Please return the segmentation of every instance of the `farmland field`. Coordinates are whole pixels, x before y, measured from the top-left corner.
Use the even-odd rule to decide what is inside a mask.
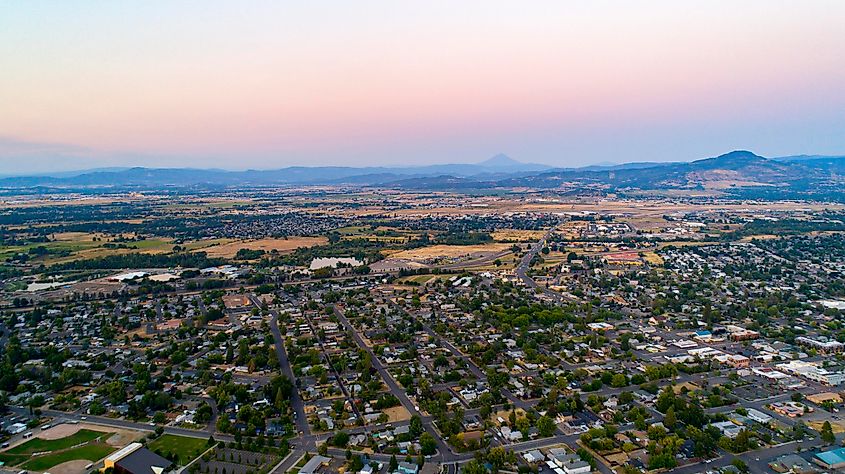
[[[545,235],[546,231],[540,230],[530,230],[508,229],[501,229],[493,232],[492,235],[493,239],[498,242],[534,242],[540,239]]]
[[[234,241],[202,248],[210,257],[216,257],[231,258],[235,256],[240,249],[257,250],[263,250],[269,253],[274,250],[280,253],[286,253],[291,252],[301,247],[310,247],[318,245],[324,245],[328,240],[324,237],[290,237],[286,239],[280,238],[269,238],[254,240],[242,240]]]
[[[442,258],[456,258],[465,257],[478,258],[504,251],[510,248],[510,244],[498,243],[491,244],[469,245],[464,246],[458,245],[437,245],[402,251],[390,254],[390,257],[395,259],[418,260],[424,260]]]
[[[416,283],[421,285],[425,284],[434,279],[439,277],[437,275],[429,274],[423,275],[414,275],[406,277],[403,277],[397,280],[397,283],[407,283],[411,282]]]

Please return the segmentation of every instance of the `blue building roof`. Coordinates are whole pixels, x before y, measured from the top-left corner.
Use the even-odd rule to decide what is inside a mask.
[[[830,466],[836,465],[841,463],[845,463],[845,448],[837,448],[831,450],[822,452],[815,454],[815,457]]]

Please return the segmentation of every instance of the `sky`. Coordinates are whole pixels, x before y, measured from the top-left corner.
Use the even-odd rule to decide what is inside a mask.
[[[693,160],[743,148],[765,156],[845,153],[845,1],[830,0],[477,1],[214,1],[27,0],[0,4],[0,175],[125,166],[267,169],[295,165],[401,166],[456,162],[477,162],[501,152],[521,161],[566,166],[611,162]]]

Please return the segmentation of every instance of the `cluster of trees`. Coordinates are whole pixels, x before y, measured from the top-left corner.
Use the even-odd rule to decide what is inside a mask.
[[[266,251],[262,249],[252,249],[240,248],[234,257],[235,260],[254,260],[258,259],[262,257],[266,254]]]
[[[265,255],[258,264],[259,267],[273,267],[283,265],[306,266],[315,258],[344,256],[353,257],[363,262],[371,263],[384,258],[380,251],[386,247],[385,242],[357,238],[355,239],[330,239],[335,241],[328,244],[309,247],[301,247],[288,254],[278,255]]]
[[[484,232],[453,232],[437,236],[437,243],[447,245],[478,245],[492,242],[493,238],[491,234]]]
[[[89,259],[83,259],[54,264],[50,268],[50,272],[57,272],[71,270],[112,269],[137,268],[156,268],[183,267],[204,268],[223,264],[225,260],[214,258],[209,258],[205,252],[184,252],[180,253],[130,253],[107,256]]]

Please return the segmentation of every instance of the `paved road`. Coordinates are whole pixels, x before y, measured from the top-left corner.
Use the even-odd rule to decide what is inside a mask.
[[[578,300],[573,296],[554,291],[537,284],[531,277],[526,274],[533,259],[545,245],[547,240],[555,228],[548,231],[537,243],[533,244],[527,253],[523,257],[515,270],[515,275],[528,287],[540,291],[544,295],[559,303],[565,303]]]
[[[345,328],[352,334],[356,344],[370,355],[373,366],[387,385],[390,391],[411,414],[417,414],[421,418],[423,426],[427,432],[432,435],[437,442],[438,449],[442,458],[446,461],[454,454],[449,446],[443,440],[433,425],[432,417],[426,416],[422,416],[414,403],[410,401],[404,389],[400,387],[389,372],[381,362],[370,346],[365,343],[358,332],[346,317],[341,309],[334,305],[334,312]]]
[[[42,411],[43,415],[60,420],[75,421],[82,423],[89,423],[104,426],[128,429],[151,432],[156,429],[156,425],[148,423],[141,423],[123,419],[117,419],[99,416],[87,415],[83,415],[76,413],[71,413],[48,409]],[[206,439],[210,436],[208,430],[197,429],[197,430],[179,427],[163,426],[164,433],[196,438]],[[234,437],[226,434],[214,432],[215,439],[230,442],[234,442]],[[17,414],[29,414],[28,408],[18,407],[8,407],[11,411]]]
[[[311,330],[312,333],[316,336],[320,350],[326,363],[329,367],[334,377],[344,396],[349,402],[352,410],[355,416],[362,425],[366,426],[366,422],[365,420],[359,411],[354,399],[346,386],[341,375],[335,366],[326,348],[318,330],[311,319],[307,314],[303,314],[303,316]]]
[[[773,472],[766,463],[766,461],[783,455],[797,452],[798,449],[807,450],[818,446],[818,441],[814,440],[806,440],[799,442],[791,442],[771,447],[748,452],[738,455],[726,454],[718,458],[713,459],[708,463],[702,462],[681,467],[668,471],[674,474],[689,474],[702,473],[708,470],[714,470],[731,464],[735,458],[739,458],[747,464],[751,473],[760,473]]]
[[[270,309],[271,319],[269,327],[273,336],[277,356],[282,374],[286,375],[294,386],[291,395],[291,404],[296,415],[295,424],[298,431],[302,435],[307,436],[311,434],[304,408],[304,403],[299,393],[296,376],[295,377],[285,349],[284,342],[278,324],[278,312]],[[251,295],[251,298],[254,304],[259,303],[255,297]]]

